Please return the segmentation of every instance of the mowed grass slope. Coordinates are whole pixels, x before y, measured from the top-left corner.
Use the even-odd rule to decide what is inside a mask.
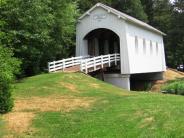
[[[14,85],[13,97],[15,98],[15,106],[12,112],[2,116],[0,116],[0,137],[4,135],[8,137],[51,138],[51,137],[58,138],[123,138],[138,138],[136,137],[145,138],[163,138],[174,137],[179,138],[184,137],[184,97],[180,96],[159,94],[143,92],[129,92],[113,86],[80,73],[55,73],[51,74],[45,74],[27,78],[19,82]]]

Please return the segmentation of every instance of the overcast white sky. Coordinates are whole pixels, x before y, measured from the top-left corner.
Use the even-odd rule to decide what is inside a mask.
[[[174,1],[174,0],[170,0],[172,4]]]

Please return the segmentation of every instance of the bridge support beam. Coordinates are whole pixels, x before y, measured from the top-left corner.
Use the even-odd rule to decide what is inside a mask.
[[[104,81],[112,84],[116,86],[120,87],[124,89],[130,90],[130,75],[126,74],[104,74]]]

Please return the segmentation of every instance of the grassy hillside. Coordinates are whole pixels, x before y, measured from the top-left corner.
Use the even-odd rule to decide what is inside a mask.
[[[120,138],[124,137],[133,138],[138,137],[142,138],[147,137],[152,138],[159,137],[184,137],[184,96],[167,95],[142,92],[128,92],[90,77],[80,73],[54,73],[52,74],[45,74],[27,78],[19,82],[14,85],[13,97],[15,98],[15,106],[13,112],[2,116],[0,116],[0,137],[3,135],[7,137],[27,137],[32,138],[38,137],[45,138],[49,137],[62,138],[95,138],[114,138],[112,137]]]

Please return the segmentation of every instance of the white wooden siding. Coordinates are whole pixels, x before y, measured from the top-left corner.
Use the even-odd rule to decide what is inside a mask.
[[[129,60],[130,70],[130,74],[143,73],[156,72],[160,72],[165,71],[165,63],[163,60],[165,55],[160,51],[164,51],[162,42],[163,38],[162,36],[152,32],[145,29],[129,23],[127,23],[127,36],[128,50]],[[132,52],[137,50],[134,49],[136,44],[132,43],[135,38],[136,35],[138,38],[138,43],[139,51],[138,53]],[[146,54],[144,54],[143,49],[143,39],[145,39],[145,44],[146,50],[145,48]],[[158,43],[158,54],[156,54],[156,43]],[[150,43],[150,41],[152,43],[152,47]]]
[[[163,40],[163,37],[160,32],[160,34],[145,28],[143,26],[139,26],[130,22],[126,21],[122,18],[120,18],[116,15],[101,7],[96,7],[95,9],[91,11],[88,15],[84,16],[77,25],[76,50],[76,56],[83,56],[88,54],[87,40],[84,40],[84,37],[90,32],[96,29],[104,28],[112,31],[118,35],[120,39],[120,46],[121,68],[121,74],[131,74],[142,73],[157,72],[161,72],[165,71],[166,67],[165,62],[165,56]],[[138,43],[138,48],[136,51],[135,42],[135,38],[137,35]],[[152,51],[151,53],[150,40],[152,43]],[[157,50],[156,43],[158,43],[158,52],[157,54]],[[98,19],[97,16],[101,16],[102,18],[103,19]],[[143,44],[143,40],[145,40],[145,47]]]
[[[89,16],[85,16],[77,25],[77,34],[78,36],[76,37],[77,41],[76,46],[76,56],[80,56],[87,55],[88,48],[87,46],[87,42],[85,42],[84,37],[90,32],[96,29],[103,28],[108,29],[112,31],[118,35],[120,39],[120,46],[121,66],[121,73],[124,74],[130,73],[129,69],[129,65],[127,49],[126,43],[126,32],[125,34],[126,26],[125,21],[122,20],[118,18],[118,17],[111,13],[108,13],[108,11],[100,7],[98,7],[93,11],[91,12]],[[104,19],[100,20],[93,19],[95,18],[93,17],[97,15],[104,15],[105,17]]]

